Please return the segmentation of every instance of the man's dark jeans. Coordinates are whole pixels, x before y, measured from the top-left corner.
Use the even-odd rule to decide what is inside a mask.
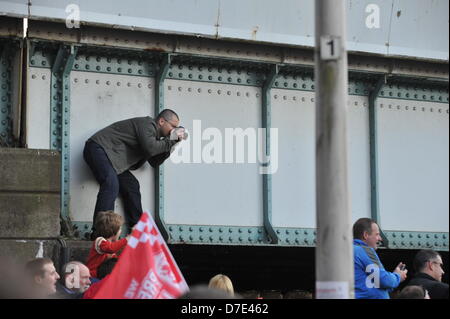
[[[93,141],[88,141],[85,145],[83,153],[84,159],[92,171],[100,186],[94,211],[93,223],[95,220],[96,216],[99,211],[114,210],[115,201],[119,194],[119,192],[122,197],[124,205],[126,222],[129,228],[133,227],[139,220],[142,213],[142,209],[140,189],[139,183],[132,173],[128,170],[118,175],[115,170],[102,147]]]

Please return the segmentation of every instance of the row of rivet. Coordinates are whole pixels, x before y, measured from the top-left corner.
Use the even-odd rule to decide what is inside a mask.
[[[168,72],[168,78],[192,80],[221,83],[261,86],[265,77],[264,73],[249,71],[242,69],[232,70],[226,68],[226,73],[230,74],[234,73],[239,75],[243,73],[250,78],[244,78],[219,75],[223,70],[218,67],[207,67],[187,65],[187,70],[203,71],[211,74],[196,74],[192,73],[186,74],[182,72]],[[380,97],[387,97],[407,99],[444,102],[448,102],[448,90],[443,89],[435,90],[424,88],[396,85],[388,85],[385,90],[381,90]],[[76,62],[73,69],[99,72],[138,75],[144,75],[143,62],[139,60],[121,59],[96,57],[95,61],[99,62],[105,60],[111,65],[109,66],[93,65],[92,67],[88,64],[82,65]],[[314,86],[312,78],[303,76],[292,75],[288,76],[284,75],[278,77],[274,84],[274,88],[282,88],[300,90],[314,91]],[[349,87],[349,94],[360,95],[368,95],[370,83],[366,82],[351,81]],[[150,63],[148,67],[150,70],[146,76],[154,76],[154,64]],[[129,65],[138,65],[138,69],[129,68],[115,65],[119,65],[123,62]],[[170,65],[170,70],[178,69],[183,71],[184,65]],[[81,57],[79,55],[76,59],[90,61],[90,56]],[[48,64],[44,59],[41,63],[45,68]],[[419,94],[418,92],[430,92],[427,94]],[[30,64],[34,65],[35,61],[32,59]],[[214,75],[210,73],[219,73],[218,77]],[[396,92],[396,90],[402,90],[402,92]]]
[[[382,109],[385,108],[409,111],[407,110],[415,111],[419,109],[423,112],[429,110],[431,113],[435,111],[439,113],[445,113],[450,114],[448,109],[432,107],[402,106],[398,105],[394,106],[392,104],[386,105],[382,103],[378,107]],[[249,92],[233,92],[229,90],[224,91],[219,89],[219,90],[206,89],[198,88],[190,88],[179,87],[176,89],[181,92],[186,89],[186,91],[190,93],[193,92],[202,93],[204,89],[208,94],[216,93],[219,95],[225,94],[229,96],[236,94],[237,97],[243,96],[250,97],[252,94]],[[296,101],[306,102],[306,97],[294,96],[280,95],[273,93],[272,96],[275,99],[282,99],[285,101],[289,100]],[[134,84],[136,83],[126,82],[125,86],[130,88],[135,85],[139,88],[147,88],[151,89],[153,87],[152,84],[143,85],[142,83]],[[369,103],[356,101],[354,102],[348,101],[348,105],[367,107]],[[73,81],[75,83],[80,83],[91,84],[91,79],[82,79],[74,78]],[[92,80],[92,82],[98,85],[100,85],[104,82],[107,86],[114,85],[110,80],[103,81],[97,80]],[[170,84],[166,87],[170,91],[174,89]],[[122,82],[118,81],[120,82],[115,82],[115,85],[122,86]],[[260,93],[255,93],[256,98],[260,98]],[[37,75],[33,74],[31,79],[36,79]],[[309,102],[313,102],[316,100],[312,97]],[[46,76],[42,75],[42,80],[46,80]],[[4,112],[6,110],[1,110]],[[56,96],[53,98],[57,98]]]
[[[3,56],[0,56],[2,59],[0,63],[0,73],[1,75],[0,80],[1,86],[0,97],[1,95],[0,104],[0,136],[3,142],[5,142],[8,144],[12,142],[11,131],[12,122],[11,115],[12,106],[11,99],[11,73],[12,67],[10,57],[3,58]]]
[[[169,226],[169,229],[175,242],[186,242],[186,241],[207,243],[205,242],[216,243],[242,243],[261,244],[265,242],[265,231],[261,228],[242,228],[212,227],[178,226]],[[275,232],[283,237],[285,235],[290,237],[282,238],[282,243],[290,245],[312,245],[316,244],[316,240],[312,236],[316,236],[316,231],[311,230],[281,230],[279,229]],[[304,235],[309,237],[302,238],[303,234]]]
[[[422,112],[426,112],[428,110],[432,113],[436,111],[439,113],[444,113],[449,114],[449,109],[447,108],[432,107],[428,107],[420,106],[422,107],[414,106],[404,106],[396,105],[395,107],[391,104],[389,104],[386,108],[386,105],[382,104],[380,104],[378,108],[383,109],[387,108],[391,110],[393,109],[400,110],[413,111],[417,111],[419,108]]]
[[[429,109],[430,112],[432,112],[436,109],[438,113],[442,113],[445,111],[448,115],[449,111],[448,109],[429,107],[431,108],[420,107],[412,106],[414,107],[397,105],[394,107],[391,103],[387,107],[390,109],[405,110],[409,110],[416,111],[418,108],[424,112]],[[279,98],[285,101],[289,100],[296,101],[306,102],[306,98],[297,96],[288,96],[286,95],[280,96],[277,94],[273,93],[272,96],[275,100]],[[249,92],[241,93],[240,91],[234,92],[228,90],[224,91],[220,90],[214,90],[214,92],[220,95],[223,93],[229,96],[233,95],[235,93],[237,97],[243,96],[250,97],[251,93]],[[143,88],[145,87],[151,89],[153,84],[143,85],[141,83],[135,84],[127,81],[126,86],[128,87],[132,87],[135,85],[139,88]],[[348,105],[367,107],[368,103],[364,102],[362,103],[357,101],[353,102],[348,101]],[[89,84],[92,82],[88,79],[82,80],[74,77],[73,82],[76,83],[82,83]],[[194,91],[199,93],[203,93],[202,88],[193,88],[189,87],[185,90],[190,93]],[[108,86],[113,85],[111,81],[107,80],[103,82]],[[180,87],[176,88],[180,93],[186,88]],[[213,90],[211,89],[205,89],[208,94],[212,94]],[[166,87],[169,91],[174,89],[170,84]],[[98,85],[102,84],[102,81],[96,79],[95,82]],[[383,103],[378,106],[382,109],[386,107]],[[37,76],[33,74],[31,78],[36,80]],[[122,86],[121,82],[114,83],[118,86]],[[46,80],[46,76],[42,75],[42,80]],[[261,95],[257,93],[255,95],[258,99]],[[311,98],[310,101],[314,103],[314,98]]]

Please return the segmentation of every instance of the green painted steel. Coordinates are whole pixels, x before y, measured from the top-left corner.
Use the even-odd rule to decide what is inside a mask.
[[[70,74],[75,58],[77,49],[73,46],[61,45],[52,66],[51,89],[51,149],[55,149],[61,152],[61,218],[67,224],[65,229],[69,232],[71,227],[68,224],[70,220],[69,216],[70,190]]]
[[[166,76],[171,79],[191,81],[261,87],[266,80],[267,72],[271,64],[267,62],[245,60],[237,60],[206,56],[190,56],[178,54],[172,56],[172,61]],[[165,54],[121,49],[108,49],[96,47],[81,46],[72,70],[89,72],[137,76],[156,77],[158,62]],[[419,80],[397,76],[389,85],[380,90],[379,97],[406,100],[425,101],[448,104],[449,98],[447,83],[433,83],[427,79]],[[313,66],[283,64],[279,65],[280,71],[273,84],[273,88],[315,92]],[[384,74],[381,73],[365,73],[349,70],[349,95],[368,96],[374,81]],[[34,67],[51,68],[53,55],[51,51],[54,46],[50,43],[42,42],[31,42],[36,49],[32,51],[29,58],[30,66]]]
[[[163,237],[166,241],[170,241],[170,234],[168,231],[164,221],[164,213],[165,209],[164,196],[164,163],[155,169],[155,188],[156,192],[155,197],[155,221]],[[156,89],[155,96],[155,118],[164,108],[164,82],[166,78],[171,62],[172,56],[169,54],[163,56],[159,68],[156,78],[155,89]]]
[[[12,104],[11,95],[12,86],[11,82],[12,62],[12,57],[14,48],[11,43],[5,41],[0,43],[0,147],[5,146],[9,146],[13,144],[12,135],[12,120],[11,116],[12,112]]]
[[[279,65],[273,65],[270,70],[262,88],[262,128],[265,129],[265,155],[266,159],[270,159],[271,154],[271,142],[270,144],[272,121],[271,94],[271,90],[279,72]],[[271,244],[278,244],[279,239],[272,225],[272,176],[270,172],[263,172],[263,221],[265,230],[268,238]],[[263,169],[268,169],[271,164],[270,160],[267,164],[263,165]]]
[[[264,227],[246,227],[219,225],[201,225],[167,224],[171,239],[168,243],[175,244],[222,245],[238,245],[275,246],[267,242]],[[389,248],[394,249],[433,249],[439,251],[449,251],[449,233],[423,232],[383,231],[391,244]],[[316,247],[316,228],[287,228],[275,227],[274,229],[278,236],[279,240],[276,246],[291,247]],[[76,234],[80,238],[87,238],[91,228],[91,222],[73,222],[76,229]]]
[[[440,251],[449,251],[449,233],[423,232],[415,232],[393,231],[386,231],[384,232],[389,242],[389,248],[394,249],[432,249]]]

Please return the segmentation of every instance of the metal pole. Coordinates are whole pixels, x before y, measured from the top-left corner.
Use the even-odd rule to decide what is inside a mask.
[[[346,122],[348,83],[348,73],[346,43],[346,0],[315,0],[315,6],[316,24],[315,67],[316,93],[316,200],[317,214],[316,277],[316,298],[321,299],[354,299],[354,281],[350,202],[348,190],[347,171],[347,143]]]

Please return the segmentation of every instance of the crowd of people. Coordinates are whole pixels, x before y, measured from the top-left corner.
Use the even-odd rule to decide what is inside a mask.
[[[0,298],[25,298],[90,299],[94,297],[114,268],[120,257],[120,253],[127,244],[129,236],[119,239],[124,221],[122,217],[112,211],[103,211],[98,213],[95,226],[96,234],[87,258],[84,262],[78,261],[71,261],[61,267],[61,274],[58,273],[52,260],[48,258],[37,258],[26,263],[24,270],[25,276],[19,271],[19,267],[10,262],[0,261],[0,272],[5,276],[0,285]],[[355,299],[388,299],[396,289],[395,299],[448,299],[449,285],[441,281],[444,273],[442,257],[438,252],[428,249],[418,251],[413,262],[415,274],[412,278],[408,279],[408,270],[405,264],[400,262],[392,273],[386,270],[376,252],[377,246],[381,239],[379,227],[373,220],[366,218],[361,218],[353,225],[354,245]],[[231,279],[222,273],[210,278],[208,285],[202,285],[194,287],[180,298],[242,298],[235,291]],[[407,284],[401,290],[397,289],[404,280],[408,280]]]
[[[355,299],[389,299],[392,292],[403,282],[407,279],[408,270],[405,264],[400,261],[394,271],[390,272],[385,269],[376,251],[378,245],[382,240],[379,227],[375,221],[369,218],[362,218],[357,220],[353,226],[354,267],[355,279]],[[415,275],[408,283],[406,287],[402,289],[397,298],[404,299],[448,299],[449,295],[449,285],[442,282],[442,277],[444,273],[442,258],[438,252],[430,249],[425,249],[419,251],[415,256],[413,263]],[[418,296],[423,296],[423,298],[418,298]]]

